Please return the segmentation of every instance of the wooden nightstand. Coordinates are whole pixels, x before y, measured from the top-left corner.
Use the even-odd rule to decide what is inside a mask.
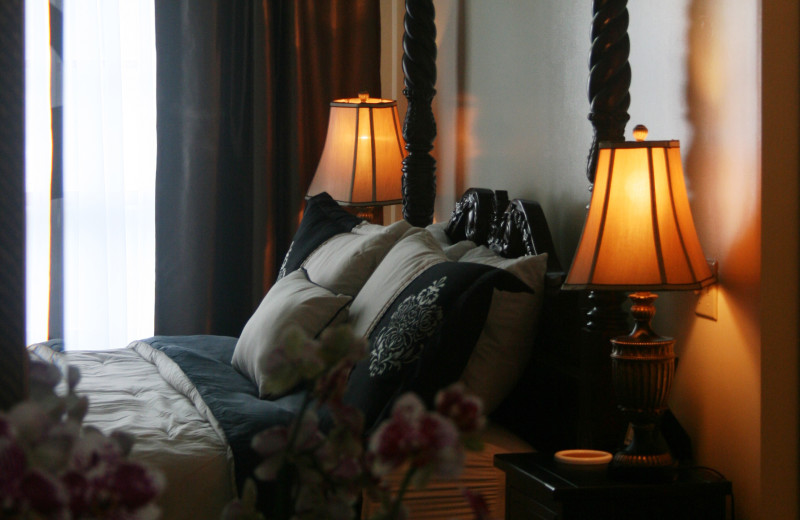
[[[536,519],[559,520],[585,520],[636,519],[659,520],[673,519],[686,520],[702,519],[725,520],[727,516],[727,497],[731,495],[731,483],[711,470],[699,468],[684,468],[675,470],[674,478],[667,482],[655,483],[641,483],[610,479],[606,470],[571,469],[555,462],[552,454],[518,453],[495,455],[494,465],[506,473],[506,520],[527,520]]]

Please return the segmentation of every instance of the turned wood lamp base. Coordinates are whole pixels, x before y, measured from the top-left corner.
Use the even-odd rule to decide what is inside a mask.
[[[673,468],[676,464],[660,431],[661,417],[668,408],[667,402],[675,370],[674,339],[659,336],[651,329],[650,323],[655,313],[654,301],[658,296],[649,292],[637,292],[629,295],[633,303],[631,311],[636,324],[629,335],[612,338],[612,377],[619,407],[631,424],[632,437],[624,449],[615,454],[611,464],[613,470],[617,475],[657,473],[659,469]]]

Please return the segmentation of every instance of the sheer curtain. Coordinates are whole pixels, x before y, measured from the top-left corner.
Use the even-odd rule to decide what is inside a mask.
[[[155,28],[153,0],[64,1],[64,57],[63,62],[64,148],[64,340],[67,349],[89,349],[123,347],[131,340],[152,335],[154,306],[156,118],[155,105]]]
[[[51,71],[49,34],[48,0],[25,0],[25,175],[26,211],[26,343],[48,340],[48,313],[49,279],[51,166],[52,154],[50,120],[51,101],[50,78]],[[60,100],[54,99],[52,103],[57,104]]]

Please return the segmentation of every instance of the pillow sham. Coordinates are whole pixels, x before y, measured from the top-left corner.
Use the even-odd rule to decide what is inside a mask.
[[[283,340],[283,335],[290,326],[300,327],[309,337],[317,337],[326,327],[346,321],[347,315],[347,307],[352,300],[350,296],[337,294],[310,281],[305,270],[301,268],[288,274],[273,285],[245,326],[236,344],[231,362],[232,366],[256,384],[261,398],[275,399],[282,396],[268,392],[265,387],[266,373],[266,363],[270,354]]]
[[[494,290],[527,291],[527,287],[514,276],[503,270],[480,264],[436,261],[416,274],[391,301],[369,334],[370,356],[356,364],[351,374],[345,394],[345,401],[359,408],[364,414],[366,427],[369,431],[388,415],[395,398],[408,391],[415,392],[430,405],[438,390],[456,381],[462,373],[483,326]],[[382,270],[383,262],[368,283],[379,277],[382,286],[393,281],[382,277],[389,270]],[[411,242],[424,240],[425,234],[415,235]],[[426,261],[436,258],[435,254],[428,253]],[[382,302],[376,300],[375,305],[380,306]]]
[[[279,270],[277,279],[281,279],[289,273],[299,268],[310,254],[325,241],[337,234],[349,232],[352,228],[361,222],[359,218],[346,211],[328,193],[323,192],[308,199],[306,205],[301,222],[295,234]]]
[[[516,385],[530,359],[535,338],[544,294],[544,279],[547,267],[547,254],[531,255],[515,258],[503,258],[484,246],[479,246],[461,257],[460,262],[471,262],[503,269],[516,276],[530,288],[532,292],[514,292],[495,290],[489,311],[476,345],[461,377],[462,382],[474,393],[483,399],[485,413],[489,413],[497,407]]]
[[[354,300],[350,308],[350,319],[355,335],[367,337],[371,332],[377,322],[401,291],[418,275],[430,266],[448,260],[441,248],[429,232],[419,228],[411,228],[417,231],[404,237],[394,245],[368,279]]]
[[[309,254],[303,264],[310,278],[319,284],[337,293],[355,296],[395,242],[412,227],[407,221],[402,220],[387,226],[369,225],[375,227],[370,233],[360,234],[354,231],[334,235]]]

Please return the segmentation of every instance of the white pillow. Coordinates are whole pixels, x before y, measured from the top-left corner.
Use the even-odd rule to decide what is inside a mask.
[[[544,295],[544,279],[547,267],[547,254],[525,256],[511,259],[503,258],[484,246],[480,246],[462,255],[460,260],[488,265],[504,269],[518,277],[532,289],[534,294],[494,290],[492,301],[483,330],[468,362],[461,379],[470,390],[483,399],[485,412],[489,413],[497,407],[517,383],[530,359]]]
[[[463,240],[456,243],[452,243],[445,230],[449,222],[437,222],[427,226],[425,229],[430,232],[442,248],[449,261],[457,261],[467,252],[477,247],[477,244],[469,240]]]
[[[420,273],[432,265],[448,260],[443,251],[430,232],[423,229],[415,228],[417,232],[407,235],[394,245],[366,282],[354,300],[350,308],[350,318],[354,333],[358,336],[367,337],[385,311],[405,287]]]
[[[355,296],[392,246],[411,226],[407,221],[402,220],[387,226],[381,226],[363,223],[358,225],[350,232],[335,235],[323,243],[308,256],[302,265],[308,272],[309,278],[337,293]]]
[[[264,386],[266,368],[265,363],[270,353],[279,346],[287,329],[293,325],[299,327],[310,337],[316,337],[327,327],[345,321],[347,317],[347,307],[353,298],[349,296],[335,293],[310,281],[305,270],[301,268],[288,274],[273,285],[245,326],[235,348],[231,363],[236,369],[258,385],[261,398],[276,398],[281,396],[271,394],[265,391]]]

